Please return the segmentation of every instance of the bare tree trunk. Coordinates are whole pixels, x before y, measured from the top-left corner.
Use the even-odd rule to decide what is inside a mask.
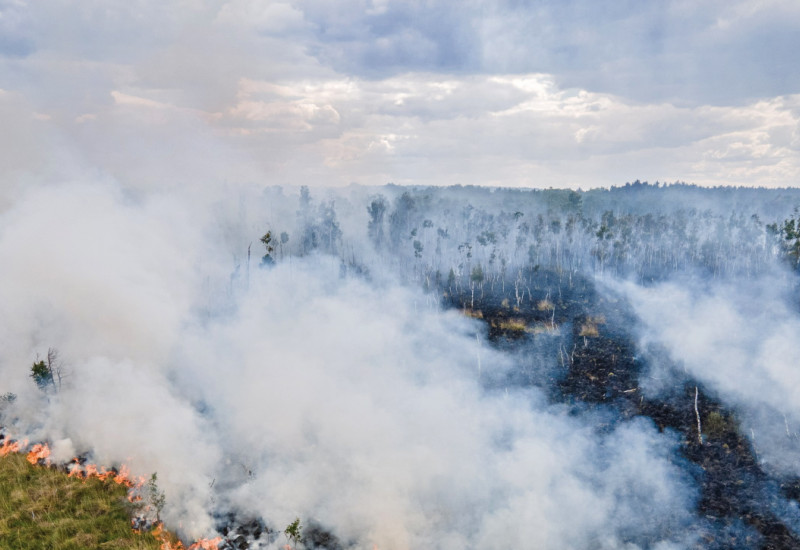
[[[248,245],[247,254],[246,279],[246,289],[249,290],[250,270],[250,266],[251,250],[252,242]]]
[[[696,385],[695,390],[694,409],[695,411],[697,424],[698,438],[699,444],[702,445],[703,443],[702,438],[702,434],[701,421],[698,408],[698,397],[699,393]]]

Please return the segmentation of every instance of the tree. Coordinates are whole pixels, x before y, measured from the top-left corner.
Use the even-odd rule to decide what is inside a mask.
[[[260,239],[266,250],[266,254],[262,258],[261,265],[266,266],[273,265],[275,262],[271,255],[274,250],[274,248],[272,244],[273,240],[271,233],[271,231],[267,231]]]
[[[780,226],[776,223],[770,224],[766,226],[768,233],[772,235],[777,241],[781,255],[794,267],[800,268],[800,210],[796,208],[794,218],[786,219]]]
[[[280,246],[281,258],[283,258],[283,254],[284,254],[283,250],[285,245],[289,242],[289,235],[286,231],[280,233]]]
[[[296,518],[293,522],[288,525],[284,531],[284,533],[288,540],[292,541],[292,548],[296,548],[296,546],[301,537],[301,533],[302,527],[299,518]]]
[[[367,209],[369,215],[368,228],[368,236],[376,248],[380,248],[383,243],[384,237],[384,218],[387,207],[386,199],[382,195],[378,195],[371,202]]]
[[[451,267],[449,271],[448,276],[447,283],[450,296],[451,295],[453,294],[453,287],[456,283],[456,276],[453,268]]]
[[[41,390],[46,391],[58,391],[61,387],[64,375],[64,371],[63,364],[60,359],[58,351],[54,348],[48,348],[46,359],[36,361],[32,364],[30,376]]]
[[[39,388],[43,390],[47,390],[54,385],[53,376],[50,370],[44,360],[37,361],[39,362],[34,362],[31,369],[31,376]]]
[[[389,218],[390,238],[392,243],[396,246],[400,244],[406,237],[409,233],[412,224],[411,219],[416,207],[416,203],[414,199],[408,192],[405,192],[395,200],[394,209]]]
[[[153,472],[147,485],[147,497],[150,505],[155,513],[157,523],[161,521],[161,513],[165,505],[165,493],[159,489],[157,482],[157,473]]]
[[[422,243],[418,240],[414,240],[413,243],[414,252],[414,256],[418,259],[422,257],[423,247]]]
[[[308,186],[301,186],[300,192],[299,207],[297,214],[300,230],[300,241],[301,251],[304,256],[318,247],[318,239],[317,228],[313,219],[313,213],[311,208],[312,200]]]
[[[471,309],[474,309],[474,292],[475,284],[479,285],[481,289],[481,299],[483,296],[483,291],[484,273],[480,263],[472,269],[470,276],[471,302]]]
[[[337,219],[334,202],[332,200],[328,202],[324,202],[319,205],[319,218],[318,229],[322,246],[325,251],[330,254],[335,254],[342,237],[342,232]]]

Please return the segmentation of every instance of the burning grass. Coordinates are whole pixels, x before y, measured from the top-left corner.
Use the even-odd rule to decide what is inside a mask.
[[[109,469],[86,463],[77,457],[64,467],[53,467],[50,461],[50,448],[45,444],[35,444],[26,452],[28,440],[13,440],[0,433],[0,549],[48,548],[52,550],[62,550],[89,548],[186,550],[182,542],[172,533],[164,529],[158,517],[164,496],[157,490],[155,473],[147,487],[150,493],[149,503],[143,502],[142,493],[145,483],[144,477],[132,478],[127,467]],[[218,537],[211,539],[201,539],[189,546],[188,550],[216,550],[224,539]],[[139,514],[143,511],[152,513],[157,508],[155,521]]]
[[[26,455],[11,453],[0,459],[0,550],[38,550],[45,548],[59,550],[83,550],[88,548],[154,550],[162,548],[162,541],[150,536],[137,535],[131,529],[130,519],[131,511],[126,503],[127,487],[114,483],[107,483],[97,479],[72,479],[57,469],[37,467],[29,463]]]

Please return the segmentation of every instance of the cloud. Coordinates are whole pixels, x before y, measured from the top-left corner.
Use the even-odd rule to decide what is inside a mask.
[[[228,25],[235,29],[242,27],[254,27],[261,33],[272,35],[282,35],[302,31],[307,27],[303,13],[288,2],[275,2],[267,0],[236,0],[223,4],[216,17],[216,22]]]
[[[558,85],[614,94],[639,101],[668,101],[694,105],[705,102],[742,103],[760,97],[794,93],[799,85],[788,67],[798,40],[789,22],[797,16],[797,7],[792,2],[770,2],[757,5],[747,2],[694,4],[678,1],[651,4],[578,1],[525,3],[514,2],[462,3],[457,6],[448,3],[385,2],[379,10],[369,10],[365,2],[354,1],[335,11],[326,3],[301,3],[306,18],[314,23],[315,55],[340,71],[375,78],[416,71],[455,73],[550,73],[558,75]]]
[[[706,185],[794,185],[798,171],[796,73],[785,68],[795,35],[786,30],[797,9],[789,2],[694,4],[676,1],[650,5],[588,2],[538,3],[356,2],[268,2],[237,0],[232,2],[171,6],[146,1],[129,4],[87,2],[79,11],[58,1],[4,5],[3,24],[32,44],[26,54],[0,56],[4,88],[42,123],[43,142],[22,140],[7,162],[45,179],[63,176],[62,165],[79,165],[122,182],[193,181],[258,179],[281,183],[323,181],[334,186],[359,183],[471,184],[569,186],[614,185],[633,179],[690,181]],[[8,127],[25,135],[27,122],[11,119]],[[21,164],[36,155],[69,160]]]
[[[23,57],[31,53],[34,48],[32,38],[26,27],[30,22],[25,9],[25,4],[20,0],[4,0],[0,5],[0,56],[17,57]]]

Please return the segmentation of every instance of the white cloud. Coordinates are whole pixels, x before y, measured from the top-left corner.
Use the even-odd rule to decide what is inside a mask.
[[[798,174],[798,95],[778,95],[787,85],[775,86],[775,95],[741,94],[729,105],[697,90],[716,78],[715,71],[731,71],[727,52],[741,52],[745,45],[733,39],[775,27],[774,40],[784,40],[783,25],[797,9],[783,2],[702,5],[676,1],[635,11],[577,3],[569,6],[542,4],[537,9],[499,2],[488,7],[468,3],[457,10],[437,1],[426,6],[393,2],[335,4],[236,0],[221,4],[89,3],[76,11],[57,1],[14,6],[14,22],[35,45],[24,57],[0,57],[5,90],[27,104],[28,116],[47,115],[37,132],[50,136],[51,143],[66,143],[74,162],[122,181],[172,179],[178,165],[190,178],[259,178],[276,182],[381,183],[539,185],[612,185],[632,179],[686,180],[708,185],[794,185]],[[44,176],[41,162],[24,163],[24,159],[65,154],[41,150],[42,142],[22,140],[8,151],[5,162]],[[737,65],[737,77],[726,90],[762,81],[759,65],[748,62]],[[398,61],[378,74],[358,69],[368,57]],[[218,154],[204,154],[197,171],[190,166],[192,151],[218,149]],[[707,68],[686,61],[688,54],[704,56]],[[446,20],[454,31],[436,34],[436,22]],[[11,118],[8,125],[25,135],[24,122]],[[353,53],[343,65],[326,58]],[[673,86],[682,93],[650,93]],[[487,22],[472,26],[479,13]]]
[[[226,3],[221,7],[216,18],[217,23],[228,25],[234,29],[253,27],[259,32],[279,34],[302,30],[306,27],[303,13],[288,2],[277,2],[270,0],[235,0]]]

